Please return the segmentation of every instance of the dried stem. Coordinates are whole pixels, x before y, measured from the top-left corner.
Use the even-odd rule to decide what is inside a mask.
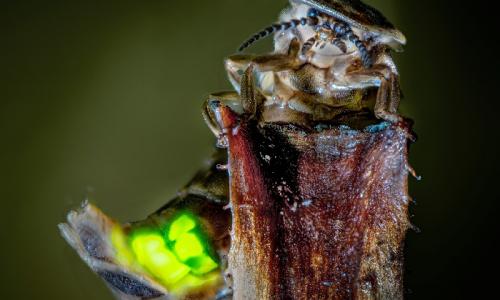
[[[250,120],[241,119],[226,106],[218,108],[220,128],[226,128],[229,152],[230,191],[232,207],[232,231],[229,263],[234,299],[403,299],[403,241],[409,225],[408,214],[409,199],[407,186],[408,170],[407,156],[409,129],[406,124],[391,125],[383,123],[355,130],[342,126],[305,130],[289,125],[258,125]]]

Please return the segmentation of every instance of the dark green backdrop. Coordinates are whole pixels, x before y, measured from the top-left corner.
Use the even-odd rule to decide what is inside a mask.
[[[1,299],[111,299],[107,290],[60,238],[55,224],[63,220],[66,212],[88,197],[107,212],[123,221],[141,219],[164,203],[196,170],[210,153],[214,140],[201,118],[200,107],[208,92],[229,89],[221,63],[247,36],[273,21],[286,1],[257,0],[253,1],[233,0],[189,1],[164,0],[160,1],[3,1],[0,7],[1,68],[0,111],[1,224],[0,233]],[[498,196],[491,187],[496,176],[497,151],[495,141],[495,88],[498,53],[494,52],[489,33],[494,27],[485,27],[484,6],[454,7],[450,1],[419,1],[373,0],[368,2],[379,8],[406,33],[409,42],[405,53],[396,55],[400,68],[405,97],[401,112],[414,118],[420,139],[412,148],[411,162],[424,179],[418,183],[411,181],[411,193],[419,204],[412,207],[412,221],[421,229],[421,233],[410,232],[406,250],[408,299],[434,299],[446,296],[461,298],[468,292],[483,292],[489,285],[474,283],[490,265],[489,257],[496,236],[487,232],[495,223]],[[269,49],[268,42],[255,47],[254,52]]]

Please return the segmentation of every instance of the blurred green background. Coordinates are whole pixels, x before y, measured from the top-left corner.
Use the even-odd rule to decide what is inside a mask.
[[[0,299],[112,299],[105,286],[79,259],[60,237],[56,225],[64,220],[66,212],[87,198],[121,221],[141,219],[164,204],[197,169],[211,152],[214,139],[201,118],[200,107],[207,93],[230,88],[223,69],[223,58],[233,53],[239,44],[252,33],[274,21],[286,0],[140,1],[76,1],[2,1],[0,10],[1,64],[0,114],[1,254]],[[488,231],[495,226],[498,195],[492,187],[497,180],[496,116],[494,88],[497,80],[498,58],[488,33],[493,27],[483,7],[459,7],[451,1],[420,1],[372,0],[367,2],[379,8],[406,34],[409,42],[405,53],[395,55],[400,68],[405,97],[401,111],[415,120],[415,129],[421,139],[411,149],[411,163],[424,178],[421,182],[411,181],[411,192],[418,204],[412,206],[412,221],[422,232],[409,232],[406,253],[406,286],[408,299],[463,298],[468,292],[479,293],[487,290],[487,278],[483,273],[490,261],[496,236]],[[251,49],[256,52],[270,50],[268,40]]]

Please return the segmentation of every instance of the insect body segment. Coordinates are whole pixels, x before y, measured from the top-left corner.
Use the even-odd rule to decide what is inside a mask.
[[[113,220],[91,204],[85,203],[82,208],[69,214],[67,222],[59,225],[61,232],[65,238],[81,257],[110,287],[118,300],[135,300],[214,299],[219,294],[230,295],[230,290],[225,283],[223,275],[229,244],[230,214],[222,208],[228,204],[227,173],[218,170],[216,166],[226,161],[226,154],[218,150],[207,168],[199,172],[185,188],[180,191],[178,196],[146,219],[138,222],[121,224]]]

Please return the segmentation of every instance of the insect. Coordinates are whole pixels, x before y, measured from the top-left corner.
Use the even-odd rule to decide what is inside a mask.
[[[262,122],[292,123],[306,126],[317,121],[331,121],[344,114],[373,110],[375,117],[395,123],[400,122],[402,118],[397,112],[400,100],[399,75],[390,53],[391,50],[400,51],[406,40],[403,34],[398,30],[377,10],[357,0],[290,0],[291,6],[283,12],[278,23],[272,25],[259,32],[243,43],[239,50],[243,50],[258,40],[275,33],[273,53],[259,56],[239,54],[229,57],[226,61],[225,66],[230,80],[237,92],[230,92],[213,95],[209,101],[223,101],[234,107],[239,107],[241,112],[253,116]],[[205,113],[208,120],[213,119],[208,108]]]
[[[290,0],[290,7],[281,14],[280,21],[259,32],[243,43],[239,50],[242,51],[258,40],[274,34],[274,53],[262,55],[236,54],[224,61],[227,74],[235,90],[211,94],[203,105],[203,113],[208,126],[218,138],[218,148],[227,148],[226,132],[236,128],[220,128],[219,105],[222,103],[238,114],[261,124],[286,124],[309,128],[319,125],[364,120],[379,122],[376,118],[395,123],[403,120],[397,112],[400,99],[399,77],[397,69],[390,54],[391,50],[399,51],[405,43],[405,37],[375,9],[357,0]],[[63,236],[93,270],[102,277],[118,299],[230,299],[232,292],[230,278],[224,276],[228,264],[231,218],[228,182],[230,177],[224,168],[228,158],[224,150],[218,150],[207,168],[199,172],[178,196],[144,221],[121,225],[109,218],[95,207],[87,204],[79,211],[70,213],[66,224],[59,225]],[[264,155],[263,162],[270,163],[271,155]],[[283,190],[286,185],[280,176],[279,187]],[[304,206],[310,206],[311,200],[302,201]],[[296,211],[297,206],[290,205]]]
[[[67,222],[59,225],[62,235],[94,272],[102,278],[116,297],[121,300],[159,299],[227,299],[232,292],[224,281],[224,272],[229,244],[230,213],[225,207],[228,203],[228,182],[227,173],[216,167],[226,161],[226,154],[219,150],[208,163],[207,168],[203,169],[179,192],[178,196],[143,221],[120,225],[91,204],[85,202],[81,209],[68,213]]]

